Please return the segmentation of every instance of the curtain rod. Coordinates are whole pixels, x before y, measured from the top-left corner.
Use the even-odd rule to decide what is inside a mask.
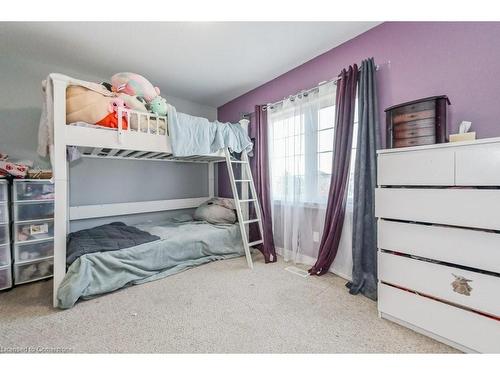
[[[265,111],[268,107],[272,107],[276,105],[280,104],[287,99],[291,97],[295,97],[299,95],[303,95],[307,96],[308,94],[317,90],[322,86],[326,84],[331,83],[336,84],[340,79],[340,77],[337,77],[321,82],[317,85],[309,89],[300,91],[294,95],[290,95],[281,100],[271,103],[266,104],[263,109]],[[390,60],[384,63],[376,65],[376,71],[378,71],[382,68],[380,67],[385,65],[390,66],[391,63]],[[241,116],[243,118],[251,116],[255,112],[250,112],[246,113],[242,113]],[[362,70],[360,66],[358,73]]]

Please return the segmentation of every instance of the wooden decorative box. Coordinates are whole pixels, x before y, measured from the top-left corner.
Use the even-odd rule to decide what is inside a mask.
[[[386,114],[386,134],[387,148],[395,148],[442,143],[446,142],[448,137],[447,128],[447,106],[451,103],[446,95],[425,98],[393,106],[385,110]]]

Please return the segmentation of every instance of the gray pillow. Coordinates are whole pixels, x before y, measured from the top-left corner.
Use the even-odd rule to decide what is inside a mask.
[[[206,221],[213,224],[234,224],[236,221],[236,215],[234,210],[227,208],[227,202],[222,201],[218,198],[212,198],[199,206],[195,211],[193,216],[195,220],[201,220]]]

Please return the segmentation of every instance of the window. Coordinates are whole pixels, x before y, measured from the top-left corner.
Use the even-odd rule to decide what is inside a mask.
[[[320,120],[318,134],[318,195],[325,198],[325,203],[329,192],[331,177],[333,154],[334,129],[335,117],[335,105],[320,109]],[[353,137],[351,149],[351,154],[348,187],[348,195],[347,202],[348,208],[352,208],[353,194],[355,161],[357,146],[358,120],[358,103],[356,99],[353,129]]]
[[[306,204],[325,205],[327,201],[331,178],[335,125],[334,91],[332,89],[325,94],[319,93],[296,99],[292,102],[289,98],[280,108],[271,109],[269,113],[270,141],[270,159],[273,201],[284,204],[300,202]],[[356,109],[350,172],[349,179],[349,201],[352,206],[352,187],[354,176],[354,160],[356,152],[357,113]]]

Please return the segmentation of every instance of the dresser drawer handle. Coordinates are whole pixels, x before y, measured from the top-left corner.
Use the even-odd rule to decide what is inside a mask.
[[[474,289],[468,283],[473,281],[462,276],[456,275],[452,273],[452,275],[455,279],[451,284],[453,291],[459,294],[470,296],[471,292]]]

